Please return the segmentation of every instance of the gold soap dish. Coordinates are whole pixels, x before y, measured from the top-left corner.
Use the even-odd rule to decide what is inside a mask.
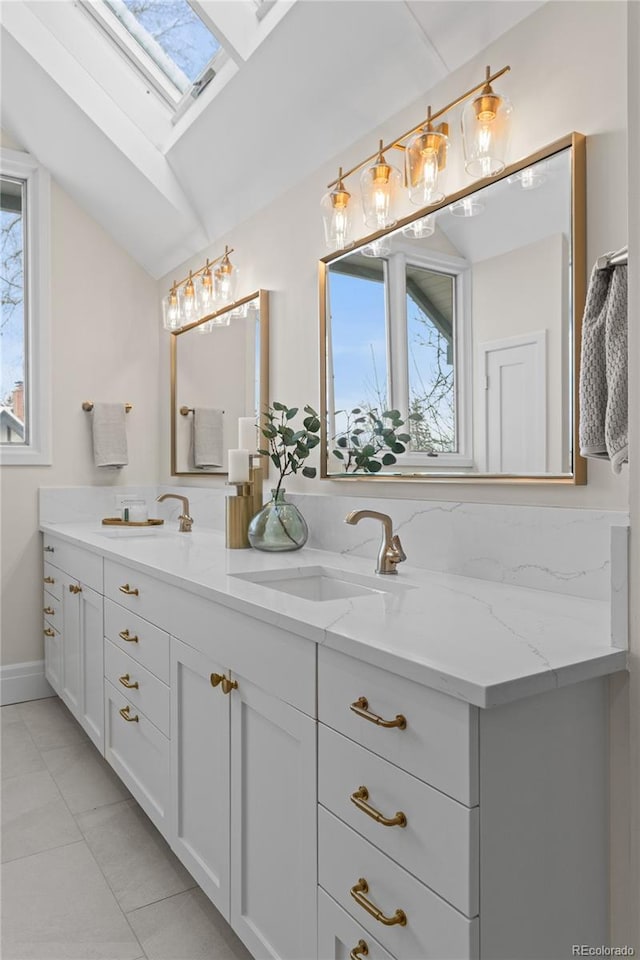
[[[120,518],[110,517],[102,519],[102,525],[129,527],[147,527],[156,526],[164,524],[164,519],[149,519],[145,521],[125,521]]]

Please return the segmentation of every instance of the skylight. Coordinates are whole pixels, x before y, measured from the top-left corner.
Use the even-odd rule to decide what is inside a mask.
[[[197,14],[188,0],[103,0],[103,5],[116,17],[117,23],[107,14],[100,17],[126,54],[138,60],[138,64],[161,92],[176,104],[189,92],[196,88],[213,61],[222,51],[220,42]],[[96,4],[91,4],[92,12],[97,13]]]

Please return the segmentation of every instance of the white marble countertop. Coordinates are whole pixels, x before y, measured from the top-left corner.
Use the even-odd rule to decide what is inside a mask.
[[[393,592],[320,602],[300,598],[233,576],[247,572],[322,566],[366,576],[373,575],[374,561],[310,549],[276,554],[248,550],[225,550],[223,533],[207,530],[181,535],[166,525],[160,533],[130,538],[110,537],[98,523],[42,523],[42,531],[154,576],[166,582],[438,690],[480,707],[490,707],[590,678],[626,669],[627,652],[611,645],[611,614],[606,602],[417,569],[404,562],[397,577],[379,577],[380,589]]]

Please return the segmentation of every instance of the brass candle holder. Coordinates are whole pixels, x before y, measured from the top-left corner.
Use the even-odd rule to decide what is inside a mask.
[[[236,487],[236,494],[226,497],[226,548],[231,549],[238,549],[249,548],[248,530],[249,524],[254,514],[254,494],[252,481],[244,483],[233,483],[227,485]]]
[[[262,464],[262,457],[255,455],[250,458],[250,482],[252,486],[253,510],[252,517],[259,513],[264,505],[263,494],[264,470]]]

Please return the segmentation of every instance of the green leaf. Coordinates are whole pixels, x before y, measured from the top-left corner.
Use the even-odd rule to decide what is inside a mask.
[[[265,456],[269,456],[270,454],[269,450],[263,449],[258,449],[258,453]]]
[[[321,424],[319,418],[316,416],[309,416],[303,420],[303,424],[306,429],[311,432],[317,432],[320,428]]]
[[[335,448],[332,452],[333,455],[340,460],[344,461],[344,457],[343,453],[339,450]]]
[[[287,420],[289,420],[293,419],[298,412],[299,407],[294,407],[286,410],[285,415]]]
[[[363,413],[362,412],[361,408],[353,408],[351,411],[351,413],[355,415],[359,414]]]
[[[312,449],[317,446],[320,442],[320,438],[316,435],[312,434],[308,434],[305,442],[308,448]]]
[[[304,411],[314,417],[318,417],[318,416],[317,412],[309,405],[304,406]]]
[[[397,454],[399,454],[404,453],[406,448],[405,447],[402,443],[398,442],[394,443],[392,447],[392,451]]]
[[[285,405],[281,403],[274,401],[272,405],[274,410],[279,411],[286,411],[287,409]]]
[[[375,460],[370,460],[367,465],[366,470],[371,473],[376,473],[380,471],[382,467],[381,463]]]
[[[393,409],[394,410],[389,410],[382,413],[382,417],[388,419],[396,419],[401,416],[400,411]]]
[[[279,470],[281,469],[280,458],[275,454],[271,454],[271,459],[275,467]]]
[[[298,443],[296,447],[295,453],[301,458],[303,459],[309,456],[309,450],[304,444]]]
[[[343,448],[343,449],[347,447],[347,438],[343,436],[341,436],[336,439],[337,446]]]
[[[411,413],[407,416],[409,420],[422,421],[424,418],[422,414],[418,413]]]
[[[396,435],[397,439],[398,440],[405,443],[409,443],[411,439],[411,435],[404,433]]]
[[[277,431],[275,427],[268,425],[262,431],[263,435],[269,439],[277,437]]]
[[[385,453],[382,458],[382,463],[385,467],[393,464],[397,462],[395,456],[391,453]]]
[[[310,478],[314,478],[317,472],[315,467],[310,467],[306,466],[301,470],[304,477]]]
[[[350,439],[351,439],[353,446],[359,448],[360,446],[360,442],[358,436],[354,435],[352,435]]]
[[[370,457],[374,456],[376,451],[374,446],[370,444],[366,444],[363,449],[362,452],[365,456]]]

